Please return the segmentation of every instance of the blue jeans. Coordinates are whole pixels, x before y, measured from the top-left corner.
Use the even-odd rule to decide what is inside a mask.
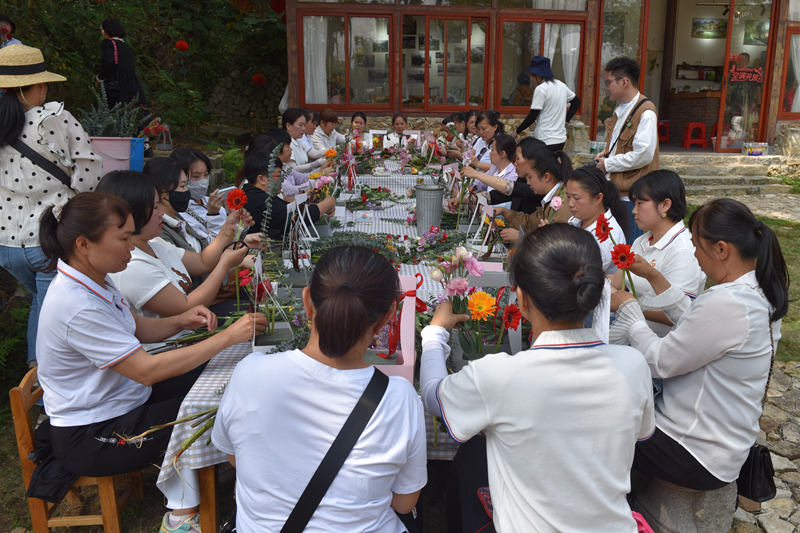
[[[643,232],[636,223],[634,213],[633,215],[633,210],[635,206],[634,202],[628,201],[622,201],[628,211],[629,217],[629,222],[628,224],[629,228],[626,234],[626,244],[632,244],[634,240],[643,234]]]
[[[27,359],[29,363],[36,360],[36,341],[39,313],[49,285],[55,275],[55,270],[48,273],[37,271],[46,266],[48,262],[40,247],[28,247],[24,248],[0,246],[0,266],[6,270],[32,294],[32,298],[27,327]]]

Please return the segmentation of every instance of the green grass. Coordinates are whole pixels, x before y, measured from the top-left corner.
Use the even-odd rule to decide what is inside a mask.
[[[789,193],[794,194],[800,194],[800,176],[795,176],[781,175],[783,176],[778,176],[783,184],[791,186]]]
[[[793,361],[800,360],[800,228],[800,224],[781,220],[759,217],[763,222],[773,229],[777,235],[789,271],[790,283],[789,293],[790,297],[789,310],[782,323],[782,337],[778,344],[777,359],[784,361]]]

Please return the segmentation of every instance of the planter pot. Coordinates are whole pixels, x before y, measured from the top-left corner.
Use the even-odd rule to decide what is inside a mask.
[[[437,185],[426,185],[416,185],[416,204],[417,228],[419,235],[429,231],[432,226],[440,226],[442,218],[442,203],[444,195],[444,188]]]
[[[332,228],[328,221],[323,222],[321,221],[316,223],[315,224],[316,230],[320,237],[330,237],[332,233]]]
[[[103,164],[103,174],[116,170],[132,170],[141,171],[143,167],[144,155],[144,138],[120,137],[90,137],[95,152],[101,155]]]
[[[461,330],[454,330],[451,339],[451,353],[450,360],[453,368],[456,372],[467,365],[469,361],[479,359],[488,354],[504,352],[512,354],[507,334],[498,348],[494,344],[484,345],[480,354],[465,354],[461,344]]]

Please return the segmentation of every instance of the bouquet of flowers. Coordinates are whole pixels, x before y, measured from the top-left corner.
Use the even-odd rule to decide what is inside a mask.
[[[334,185],[334,179],[330,176],[324,175],[326,176],[319,176],[314,183],[312,189],[311,194],[309,198],[313,203],[317,203],[331,195]]]

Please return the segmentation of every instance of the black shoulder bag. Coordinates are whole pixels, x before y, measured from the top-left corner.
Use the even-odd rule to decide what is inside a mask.
[[[756,502],[764,502],[776,497],[776,486],[774,480],[774,470],[769,450],[766,446],[755,443],[750,449],[745,462],[741,468],[737,483],[737,491],[739,495]],[[770,343],[772,354],[769,373],[764,395],[762,399],[762,411],[771,377],[775,355],[771,321],[767,321],[770,333]]]
[[[71,178],[61,169],[18,138],[9,144],[10,145],[37,166],[63,183],[66,187],[71,188]]]
[[[609,157],[610,152],[614,149],[620,137],[624,130],[632,125],[631,121],[635,113],[642,105],[650,100],[646,97],[639,101],[627,117],[617,137],[611,145],[604,155],[605,158]]]
[[[375,367],[374,373],[365,390],[309,482],[281,530],[281,533],[302,533],[328,489],[366,426],[381,400],[389,383],[389,378]]]

